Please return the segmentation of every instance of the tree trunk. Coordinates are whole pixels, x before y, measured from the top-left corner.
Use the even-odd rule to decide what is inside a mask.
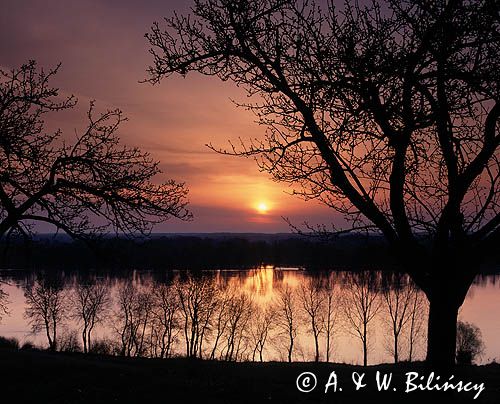
[[[399,339],[397,334],[395,334],[394,337],[394,363],[398,363],[399,362],[398,347],[398,339]]]
[[[464,301],[470,286],[478,272],[478,257],[471,251],[462,246],[454,248],[444,252],[440,252],[437,256],[431,257],[432,263],[430,267],[429,276],[424,283],[419,285],[425,293],[429,304],[428,326],[427,333],[427,350],[426,363],[430,370],[447,371],[455,365],[456,333],[458,311]],[[418,280],[414,279],[418,285]]]
[[[87,350],[87,334],[85,326],[82,333],[83,349],[83,351],[85,354],[88,353]]]
[[[318,337],[316,330],[314,334],[315,342],[315,362],[319,362],[319,355],[320,357],[319,350],[319,335]]]
[[[368,351],[366,338],[364,339],[363,340],[363,366],[366,367],[367,367],[367,361]]]
[[[449,369],[455,364],[456,330],[458,312],[459,306],[453,299],[447,298],[448,293],[443,290],[441,295],[435,296],[429,299],[428,335],[427,342],[427,364],[433,368],[440,369]]]
[[[368,339],[367,330],[367,322],[365,318],[363,325],[363,336],[362,340],[363,348],[363,364],[365,368],[367,365],[368,348],[367,337]]]

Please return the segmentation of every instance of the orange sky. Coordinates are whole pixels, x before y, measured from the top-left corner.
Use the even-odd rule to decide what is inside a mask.
[[[130,145],[136,145],[152,153],[161,163],[164,177],[186,182],[190,190],[190,205],[196,219],[190,223],[172,221],[157,227],[155,231],[190,232],[232,231],[237,232],[281,232],[290,230],[280,216],[290,217],[297,225],[305,220],[316,223],[338,222],[333,211],[314,202],[305,202],[287,194],[285,185],[275,183],[250,160],[219,155],[206,148],[205,143],[224,146],[229,139],[261,136],[265,129],[253,123],[254,118],[250,113],[233,105],[229,98],[243,100],[243,92],[227,83],[193,74],[184,79],[180,77],[172,78],[155,87],[138,82],[146,77],[145,71],[150,61],[147,42],[143,36],[154,20],[159,21],[174,10],[185,10],[187,1],[148,1],[146,5],[135,1],[54,1],[28,1],[8,0],[3,2],[0,18],[0,65],[5,68],[18,66],[29,59],[36,59],[41,66],[50,67],[62,61],[63,67],[53,83],[65,93],[73,93],[79,98],[79,105],[76,110],[57,115],[57,121],[50,124],[64,129],[69,135],[85,123],[85,113],[89,100],[95,99],[99,108],[121,108],[129,119],[120,132],[123,141]],[[266,203],[268,209],[265,213],[257,209],[259,203]]]

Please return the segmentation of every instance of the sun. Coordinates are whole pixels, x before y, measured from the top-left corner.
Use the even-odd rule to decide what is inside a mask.
[[[263,201],[257,203],[256,208],[259,214],[264,214],[268,213],[269,209],[269,207],[268,203],[267,203]]]

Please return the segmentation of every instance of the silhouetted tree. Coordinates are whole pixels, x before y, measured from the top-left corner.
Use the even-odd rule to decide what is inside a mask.
[[[262,170],[269,172],[276,180],[291,184],[300,196],[319,200],[352,220],[352,229],[380,231],[415,282],[425,293],[429,301],[427,360],[436,365],[450,366],[454,361],[457,313],[478,270],[478,262],[484,251],[493,249],[500,235],[499,155],[500,79],[499,2],[495,0],[467,1],[388,0],[381,2],[347,2],[340,8],[333,1],[319,7],[314,1],[296,0],[195,0],[191,16],[177,14],[165,20],[166,29],[155,23],[146,36],[152,46],[153,63],[149,70],[151,83],[156,83],[176,73],[183,75],[193,71],[231,81],[248,92],[255,102],[246,105],[268,129],[265,136],[222,152],[256,158]]]
[[[203,345],[211,324],[212,318],[216,308],[216,289],[213,281],[207,277],[195,278],[189,276],[186,281],[180,281],[176,284],[183,321],[183,326],[186,348],[186,356],[191,357],[197,357],[201,358],[203,354]]]
[[[180,330],[179,325],[179,314],[180,306],[176,290],[171,286],[163,284],[154,285],[152,290],[153,300],[153,312],[152,329],[151,334],[154,339],[153,350],[154,356],[162,358],[166,358],[170,357],[175,340]],[[160,352],[156,352],[158,348]]]
[[[335,285],[330,276],[323,287],[322,292],[324,295],[324,308],[323,306],[324,313],[323,315],[325,323],[325,350],[326,354],[325,357],[326,363],[330,361],[332,347],[334,334],[340,310],[340,300],[335,290]]]
[[[297,308],[296,294],[292,288],[288,285],[282,285],[277,291],[275,300],[273,304],[273,309],[276,315],[276,325],[278,333],[286,339],[287,353],[287,358],[288,362],[292,362],[292,357],[296,338],[298,333],[299,323]]]
[[[460,364],[471,364],[483,354],[484,350],[484,345],[480,329],[476,325],[466,322],[458,321],[457,326],[457,336],[456,361]]]
[[[369,337],[369,325],[378,313],[381,306],[381,302],[373,280],[368,272],[352,273],[346,280],[348,285],[343,292],[342,298],[343,298],[342,306],[345,317],[347,321],[348,332],[355,337],[360,339],[362,344],[363,356],[363,365],[367,366],[368,361]]]
[[[301,304],[305,314],[305,321],[313,336],[315,347],[315,362],[319,362],[320,356],[319,342],[320,336],[323,332],[325,327],[325,322],[323,306],[325,297],[321,287],[319,280],[312,278],[308,278],[303,280],[299,288],[299,296]]]
[[[0,323],[1,321],[3,316],[9,314],[8,306],[9,302],[8,298],[8,294],[5,292],[0,288]]]
[[[224,360],[231,361],[241,359],[241,355],[244,350],[242,344],[245,344],[248,336],[249,321],[254,313],[254,309],[253,302],[247,293],[241,291],[236,293],[232,293],[227,308],[227,325],[225,337],[226,341],[224,349]]]
[[[405,279],[396,279],[396,284],[392,287],[387,287],[382,291],[383,307],[387,315],[388,329],[391,337],[389,342],[388,351],[393,357],[395,363],[399,362],[401,355],[401,347],[403,334],[411,323],[415,315],[420,315],[421,313],[414,313],[416,296],[420,291],[411,284],[406,284]]]
[[[424,324],[428,312],[428,308],[426,304],[425,297],[422,293],[415,293],[411,303],[410,318],[408,328],[407,341],[408,339],[408,361],[411,362],[414,358],[415,351],[421,341],[424,340],[425,335]]]
[[[215,311],[214,311],[212,323],[212,343],[213,345],[210,356],[210,359],[216,359],[216,355],[219,348],[219,344],[221,340],[225,334],[228,326],[228,318],[229,314],[228,309],[231,303],[232,295],[222,288],[217,288],[216,293]]]
[[[82,324],[82,332],[83,352],[87,353],[91,345],[91,336],[95,326],[104,322],[110,309],[111,301],[110,291],[108,285],[104,282],[85,282],[77,284],[71,294],[72,318]]]
[[[47,338],[49,349],[56,352],[58,340],[58,335],[57,331],[64,319],[67,312],[67,298],[66,293],[59,281],[46,278],[39,277],[32,283],[28,283],[24,288],[24,293],[26,305],[24,315],[31,327],[33,333],[44,331]]]
[[[143,346],[144,348],[145,331],[148,324],[150,305],[150,297],[149,293],[143,291],[131,281],[126,281],[118,286],[117,295],[117,307],[115,311],[115,320],[113,323],[115,330],[119,337],[120,351],[120,355],[125,356],[140,356],[144,355]]]
[[[258,353],[260,362],[263,362],[263,357],[266,345],[274,328],[276,312],[271,308],[265,308],[265,309],[257,307],[251,323],[251,332],[250,330],[252,345],[253,343],[252,361],[255,361],[256,356]]]
[[[17,69],[6,71],[0,70],[0,237],[13,232],[19,232],[27,237],[31,234],[33,222],[46,222],[76,238],[86,238],[102,233],[111,227],[115,232],[134,233],[147,233],[155,223],[162,222],[171,217],[187,219],[191,216],[185,209],[185,198],[187,191],[183,184],[170,181],[157,185],[152,182],[153,177],[159,173],[158,163],[137,148],[128,148],[121,145],[116,133],[124,119],[121,110],[112,110],[97,116],[92,101],[88,115],[87,128],[73,140],[63,139],[61,131],[50,133],[45,127],[44,118],[47,114],[73,108],[77,102],[73,96],[60,99],[58,89],[50,87],[49,82],[58,71],[58,67],[48,72],[38,70],[35,62],[31,61]]]

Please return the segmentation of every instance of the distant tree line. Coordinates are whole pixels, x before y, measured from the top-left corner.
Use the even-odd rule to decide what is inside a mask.
[[[31,241],[27,243],[20,239],[0,244],[0,267],[5,268],[30,269],[76,269],[99,268],[116,270],[125,269],[190,269],[247,268],[261,265],[298,266],[310,269],[330,269],[342,267],[355,267],[361,265],[386,265],[392,262],[384,242],[380,238],[344,237],[326,241],[315,238],[291,236],[287,238],[281,238],[264,240],[243,238],[237,236],[221,238],[198,236],[172,236],[168,237],[154,237],[143,240],[134,240],[123,238],[114,238],[102,239],[90,248],[85,242],[67,240],[63,242],[46,238]]]
[[[263,265],[302,267],[312,270],[339,269],[357,269],[361,267],[380,270],[397,268],[387,245],[380,237],[354,236],[346,236],[329,239],[292,235],[288,237],[246,238],[238,235],[223,237],[198,235],[200,236],[160,236],[139,240],[124,238],[103,238],[90,245],[81,241],[54,239],[48,236],[27,242],[20,238],[0,243],[0,268],[58,270],[103,269],[117,271],[134,269],[157,270],[174,269],[185,270],[248,268]],[[483,272],[494,271],[494,266],[500,263],[500,252],[492,252],[489,256],[485,256]]]

